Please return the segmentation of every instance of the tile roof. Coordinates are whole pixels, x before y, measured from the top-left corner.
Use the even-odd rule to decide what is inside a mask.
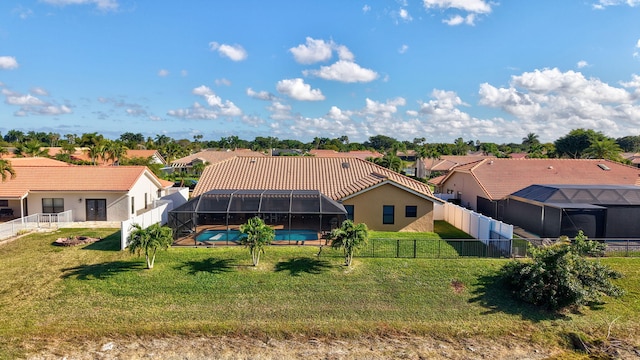
[[[132,158],[136,157],[141,158],[147,158],[155,156],[164,163],[164,159],[162,156],[158,151],[159,150],[136,150],[128,149],[125,156],[128,158]]]
[[[439,159],[435,159],[427,158],[422,159],[426,170],[437,171],[450,171],[455,167],[484,159],[491,158],[496,158],[495,156],[477,155],[441,155]]]
[[[596,159],[511,159],[497,158],[495,159],[485,159],[458,167],[450,174],[458,172],[471,174],[482,188],[490,199],[501,199],[512,193],[534,184],[552,184],[559,185],[563,184],[582,185],[631,185],[640,186],[640,169],[608,160]]]
[[[87,191],[110,192],[128,192],[139,178],[147,174],[163,188],[173,185],[173,183],[159,179],[144,166],[119,166],[113,167],[91,166],[20,166],[14,168],[16,174],[15,178],[2,182],[0,188],[0,198],[20,198],[33,191]]]
[[[171,163],[172,166],[186,166],[191,164],[194,160],[198,159],[202,159],[211,164],[226,160],[235,157],[262,157],[267,156],[259,152],[255,152],[250,150],[244,150],[246,149],[231,151],[226,151],[212,150],[208,149],[199,152],[173,161]]]
[[[243,157],[235,157],[206,167],[193,193],[193,197],[213,189],[298,190],[318,190],[335,200],[341,199],[379,184],[389,181],[405,187],[422,195],[440,201],[433,196],[429,187],[425,184],[369,162],[358,158],[308,157],[261,157],[257,158]]]
[[[376,151],[362,150],[357,150],[346,152],[339,152],[334,150],[320,149],[313,149],[308,152],[312,155],[318,157],[338,157],[342,158],[347,157],[359,158],[364,160],[369,157],[379,158],[384,155]]]
[[[42,166],[52,166],[67,167],[72,165],[61,161],[44,157],[37,157],[19,158],[14,158],[8,159],[12,167],[20,167],[29,166],[33,167]]]

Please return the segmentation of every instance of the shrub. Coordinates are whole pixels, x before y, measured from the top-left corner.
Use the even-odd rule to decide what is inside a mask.
[[[580,255],[582,247],[578,247],[566,242],[559,242],[553,245],[532,250],[532,261],[521,262],[515,260],[504,266],[501,270],[502,277],[507,283],[516,297],[524,301],[552,310],[557,310],[571,306],[585,305],[600,302],[604,296],[620,296],[624,293],[621,288],[613,284],[610,279],[621,278],[621,274],[598,262],[587,260]]]

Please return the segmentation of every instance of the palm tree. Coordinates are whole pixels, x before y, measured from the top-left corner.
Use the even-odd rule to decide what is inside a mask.
[[[48,155],[48,151],[42,148],[42,144],[38,140],[34,139],[26,142],[27,143],[19,144],[16,148],[14,152],[17,155],[23,157],[43,157]]]
[[[133,224],[134,229],[130,234],[128,238],[128,248],[131,253],[135,253],[139,256],[144,253],[147,265],[147,269],[152,269],[154,265],[156,253],[158,249],[167,249],[173,241],[172,230],[171,228],[156,223],[144,229],[138,224]]]
[[[522,145],[526,147],[527,148],[529,148],[535,144],[540,144],[539,137],[537,134],[533,133],[528,133],[526,137],[522,138]]]
[[[248,247],[252,258],[253,266],[258,266],[260,256],[264,251],[265,246],[270,244],[275,237],[275,233],[274,229],[264,223],[262,219],[258,217],[253,217],[247,221],[247,223],[240,226],[240,232],[246,235],[240,239],[240,244]]]
[[[105,145],[106,160],[112,160],[114,165],[120,165],[120,160],[126,153],[128,149],[123,142],[119,140],[110,141]]]
[[[331,247],[335,249],[343,249],[345,258],[345,266],[350,266],[352,263],[353,257],[355,253],[366,245],[368,241],[368,229],[365,223],[354,224],[352,220],[345,220],[340,227],[333,230],[330,235],[331,243]]]
[[[606,159],[616,161],[620,161],[621,159],[620,152],[621,154],[622,150],[615,140],[610,138],[605,138],[601,140],[595,139],[591,139],[591,144],[583,153],[583,157],[590,158],[602,159]]]
[[[12,167],[10,161],[2,159],[0,159],[0,173],[2,181],[3,182],[7,180],[7,177],[10,177],[11,179],[15,178],[16,174],[14,169]]]
[[[92,165],[96,165],[98,159],[105,159],[106,149],[105,144],[103,143],[96,143],[98,144],[93,144],[88,146],[87,154],[88,154],[91,159]]]

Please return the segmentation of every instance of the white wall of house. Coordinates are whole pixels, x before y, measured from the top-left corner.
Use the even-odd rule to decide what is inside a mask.
[[[129,216],[127,217],[135,216],[152,208],[153,206],[153,202],[163,195],[158,186],[152,179],[152,177],[146,171],[143,176],[140,177],[129,192],[130,203]]]
[[[107,221],[120,221],[128,219],[128,198],[127,193],[121,192],[31,192],[27,198],[28,214],[43,213],[43,198],[62,198],[64,203],[64,211],[73,210],[73,221],[86,221],[86,199],[105,199],[107,210]]]

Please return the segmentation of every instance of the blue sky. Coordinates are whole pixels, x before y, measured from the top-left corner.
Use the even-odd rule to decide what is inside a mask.
[[[537,133],[542,141],[552,141],[576,128],[590,128],[614,137],[640,134],[640,0],[492,1],[478,0],[294,1],[4,0],[0,4],[0,134],[12,129],[78,134],[95,131],[114,139],[127,132],[192,139],[199,134],[210,141],[234,134],[249,141],[260,135],[309,142],[315,137],[337,138],[346,134],[352,142],[362,142],[379,133],[404,141],[424,137],[429,142],[452,142],[457,138],[501,143],[521,141],[529,132]]]

